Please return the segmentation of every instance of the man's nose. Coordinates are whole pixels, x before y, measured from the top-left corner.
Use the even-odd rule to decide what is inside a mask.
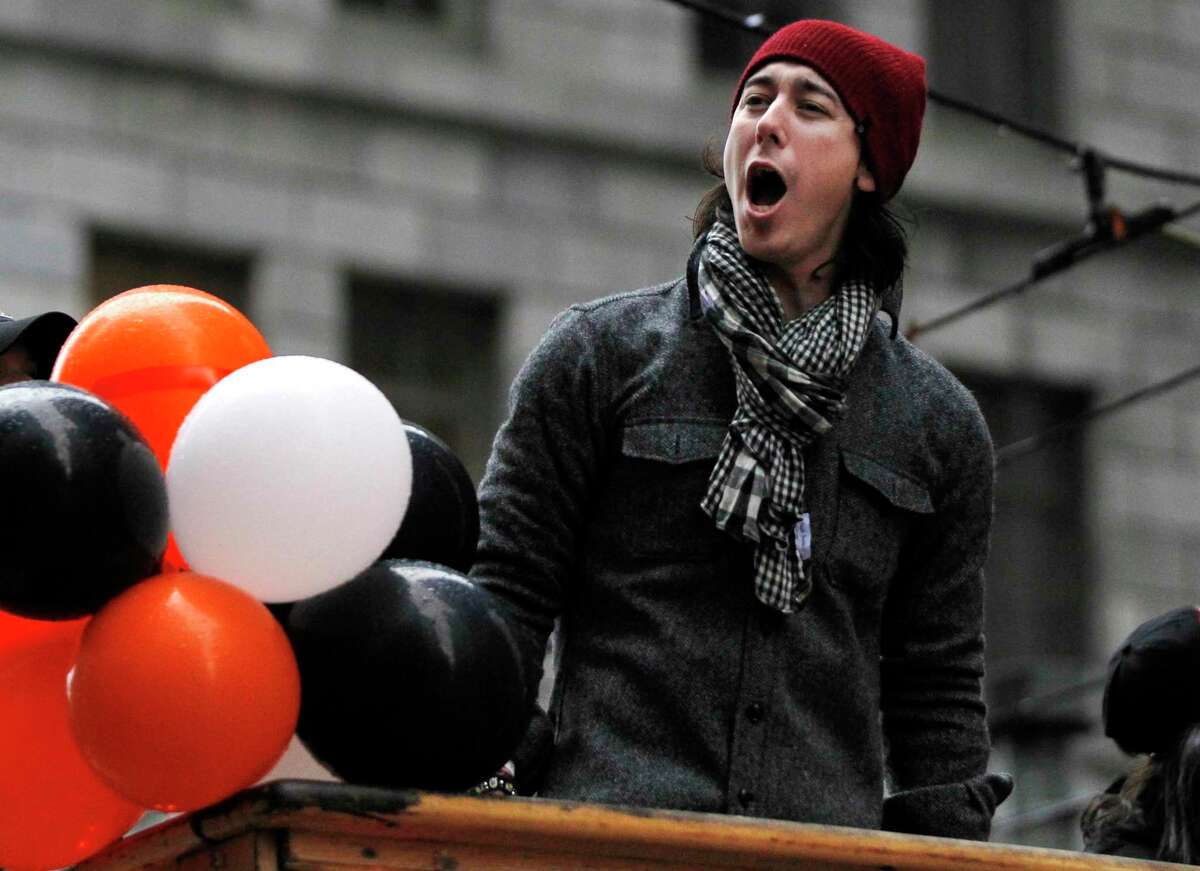
[[[769,141],[778,146],[785,145],[785,134],[780,113],[786,110],[786,101],[776,98],[760,116],[756,126],[756,143],[761,145]]]

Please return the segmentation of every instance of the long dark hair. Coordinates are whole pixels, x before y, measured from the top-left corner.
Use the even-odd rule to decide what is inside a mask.
[[[1200,864],[1200,724],[1191,724],[1164,750],[1144,758],[1130,771],[1119,791],[1102,794],[1091,801],[1081,819],[1085,842],[1091,852],[1115,853],[1125,843],[1139,843],[1155,847],[1155,859],[1185,864]]]
[[[875,193],[856,190],[841,243],[834,260],[837,271],[835,282],[846,277],[854,277],[867,282],[881,295],[901,279],[907,260],[908,249],[906,233],[899,219]],[[719,217],[732,224],[732,204],[724,182],[722,160],[715,143],[711,141],[706,144],[702,159],[704,169],[720,181],[703,195],[693,215],[693,239],[708,231]]]
[[[1173,748],[1161,757],[1163,830],[1159,848],[1159,858],[1178,863],[1195,864],[1200,860],[1200,724],[1195,724],[1185,730]]]

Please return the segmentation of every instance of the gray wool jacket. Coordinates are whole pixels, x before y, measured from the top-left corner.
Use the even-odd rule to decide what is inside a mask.
[[[987,838],[993,809],[1012,786],[1003,776],[984,774],[989,748],[983,699],[982,574],[992,510],[993,457],[987,428],[972,396],[944,368],[877,320],[851,376],[847,417],[806,453],[815,588],[803,609],[787,616],[760,605],[753,592],[751,550],[717,530],[699,506],[736,402],[728,354],[701,315],[693,281],[680,280],[571,307],[556,319],[519,374],[480,489],[481,537],[472,577],[503,600],[528,635],[528,661],[537,670],[555,619],[561,617],[561,656],[552,708],[554,746],[540,794],[574,800],[714,812],[979,839]]]

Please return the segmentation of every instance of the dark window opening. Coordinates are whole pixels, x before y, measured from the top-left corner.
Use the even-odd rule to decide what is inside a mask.
[[[350,281],[350,313],[348,358],[351,366],[374,382],[392,401],[401,417],[431,431],[453,449],[475,481],[479,481],[497,427],[504,387],[498,376],[498,341],[501,307],[498,297],[454,289],[414,285],[385,278],[353,276]]]
[[[90,298],[97,303],[126,290],[142,286],[164,284],[181,285],[205,291],[223,299],[243,313],[248,315],[251,255],[245,252],[234,252],[106,230],[96,230],[90,235]]]
[[[928,77],[931,88],[1023,122],[1053,129],[1059,119],[1057,92],[1053,84],[1058,80],[1056,39],[1060,34],[1057,4],[1051,0],[1006,0],[1002,3],[981,3],[964,0],[927,0],[929,42]]]
[[[1010,800],[1014,814],[1029,813],[1070,801],[1070,785],[1058,767],[1073,739],[1093,728],[1100,711],[1091,684],[1094,668],[1094,593],[1087,524],[1086,428],[1072,429],[1037,450],[1000,464],[997,468],[991,548],[985,571],[986,692],[991,732],[998,749],[1010,751],[1014,775],[1023,788]],[[998,449],[1077,418],[1092,404],[1091,391],[1051,385],[1034,379],[960,371],[960,377],[978,399]],[[1019,836],[1020,842],[1067,848],[1073,846],[1078,826],[1077,813],[1028,823],[1005,837]]]

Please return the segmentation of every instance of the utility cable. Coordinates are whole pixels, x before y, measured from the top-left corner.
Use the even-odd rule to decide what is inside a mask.
[[[991,306],[1007,298],[1021,293],[1037,283],[1038,279],[1029,276],[1009,285],[986,294],[969,303],[926,321],[915,323],[905,329],[905,336],[911,341],[916,339],[919,335],[944,327],[977,311]]]
[[[1095,150],[1090,146],[1064,138],[969,102],[929,88],[927,92],[930,101],[995,125],[1003,131],[1015,133],[1060,151],[1076,155]],[[762,13],[742,14],[724,5],[706,0],[666,0],[742,30],[766,37],[777,29]],[[1200,186],[1200,175],[1174,170],[1155,167],[1124,159],[1105,156],[1105,161],[1110,168],[1139,176],[1186,185]]]
[[[993,820],[993,836],[998,832],[1021,832],[1035,830],[1048,824],[1071,820],[1078,820],[1080,814],[1095,796],[1095,792],[1073,794],[1066,798],[1048,803],[1026,811],[1021,811],[1007,815],[1003,812],[997,813]]]
[[[1092,695],[1103,688],[1107,679],[1107,673],[1097,673],[1080,681],[1050,690],[1022,697],[1013,703],[1006,706],[988,709],[989,720],[996,722],[1011,720],[1040,713],[1048,709],[1055,708],[1067,702]]]
[[[1098,224],[1094,219],[1080,236],[1044,249],[1035,256],[1029,275],[1015,283],[991,292],[960,307],[909,327],[904,333],[911,340],[922,334],[941,328],[1026,290],[1039,282],[1092,256],[1118,247],[1154,231],[1160,230],[1170,223],[1180,221],[1200,212],[1200,201],[1178,211],[1163,205],[1154,206],[1127,217],[1117,208],[1107,208]]]
[[[1006,445],[997,450],[995,464],[999,466],[1034,452],[1055,441],[1072,431],[1139,402],[1181,386],[1200,375],[1200,363],[1161,381],[1149,385],[1111,402],[1088,411],[1072,419],[1051,427],[1042,432]]]
[[[749,32],[768,37],[777,28],[769,23],[762,14],[758,13],[744,15],[737,12],[724,5],[703,0],[667,0],[677,5],[698,12]]]
[[[1083,149],[1079,144],[972,103],[943,93],[930,87],[927,92],[930,101],[975,118],[994,124],[1004,133],[1013,132],[1032,140],[1060,151],[1077,154]],[[1200,177],[1196,177],[1195,182],[1200,185]]]
[[[1112,169],[1147,178],[1200,187],[1200,175],[1155,167],[1102,154],[1097,149],[1056,135],[930,88],[929,100],[1056,149],[1076,155],[1085,179],[1089,204],[1089,222],[1082,235],[1038,252],[1027,277],[925,322],[913,325],[905,332],[909,339],[941,327],[1023,292],[1035,284],[1094,255],[1118,247],[1155,231],[1200,248],[1200,235],[1186,228],[1167,226],[1200,212],[1200,201],[1179,211],[1161,204],[1130,215],[1104,203],[1105,170]],[[1036,451],[1077,428],[1183,384],[1200,375],[1200,364],[1047,430],[997,449],[995,465],[999,466]],[[667,0],[675,4],[764,37],[777,29],[761,13],[742,14],[711,0]]]
[[[1104,205],[1105,171],[1112,169],[1164,181],[1200,186],[1200,175],[1153,167],[1105,155],[1091,146],[1066,139],[963,100],[945,95],[931,88],[927,91],[930,100],[1056,149],[1077,155],[1079,169],[1083,172],[1088,193],[1090,220],[1083,235],[1040,252],[1035,258],[1030,275],[959,308],[908,328],[905,333],[910,340],[923,333],[938,329],[1005,299],[1022,293],[1037,283],[1093,255],[1133,240],[1200,211],[1200,202],[1177,213],[1163,204],[1126,217],[1120,209]],[[761,13],[743,14],[711,0],[667,0],[680,6],[757,35],[768,36],[777,29]],[[1177,239],[1191,241],[1183,227],[1167,233]]]

